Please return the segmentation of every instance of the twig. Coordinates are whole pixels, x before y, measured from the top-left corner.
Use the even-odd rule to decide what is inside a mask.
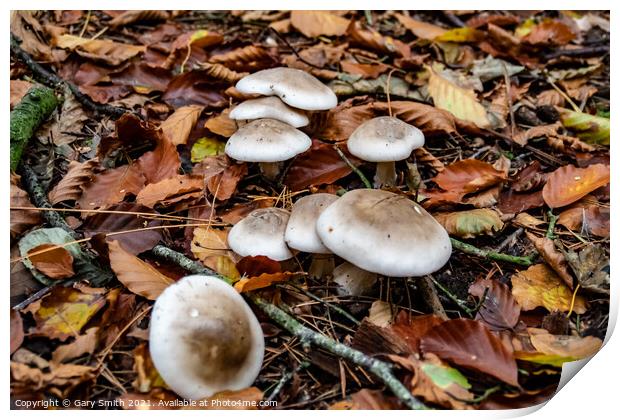
[[[355,172],[366,187],[367,188],[372,189],[373,187],[372,185],[362,172],[352,163],[337,145],[334,145],[334,148],[344,162],[351,168],[353,172]]]
[[[444,11],[443,13],[447,20],[451,23],[457,27],[462,28],[466,26],[466,24],[457,16],[453,13],[448,11]]]
[[[509,75],[505,65],[502,61],[502,66],[504,78],[505,83],[507,92],[507,99],[506,97],[511,123],[510,131],[511,133],[511,137],[514,138],[515,134],[515,129],[516,127],[514,114],[513,107],[511,92],[511,83]]]
[[[418,286],[422,294],[425,301],[429,306],[432,310],[434,314],[445,320],[449,319],[441,302],[438,295],[433,283],[434,279],[429,275],[420,278],[417,281]]]
[[[282,376],[277,385],[265,400],[270,401],[274,400],[277,396],[282,390],[286,383],[288,383],[293,377],[295,373],[310,366],[310,362],[304,361],[298,365],[294,370],[285,372]]]
[[[19,45],[18,39],[11,32],[11,55],[25,64],[32,72],[36,79],[53,88],[57,88],[64,85],[68,87],[79,102],[87,108],[98,114],[108,115],[115,119],[120,118],[123,114],[132,112],[127,109],[106,104],[99,104],[93,101],[89,96],[82,93],[77,86],[70,82],[63,80],[54,73],[46,69],[35,61],[31,56],[22,49]],[[136,114],[141,118],[140,114]]]
[[[462,300],[457,297],[449,290],[439,282],[432,277],[433,276],[428,276],[431,280],[434,285],[438,288],[452,301],[461,309],[467,313],[471,318],[472,314],[472,311]]]
[[[610,45],[601,45],[603,46],[588,47],[573,49],[559,49],[544,56],[546,60],[557,57],[562,56],[586,56],[597,55],[603,53],[609,53]]]
[[[496,252],[500,252],[504,250],[513,241],[518,237],[524,232],[524,229],[521,227],[511,234],[497,247],[495,249]]]
[[[380,379],[394,394],[398,399],[411,409],[428,409],[425,405],[413,396],[407,388],[394,376],[391,365],[371,357],[310,329],[302,325],[292,316],[275,305],[267,302],[258,296],[253,294],[245,295],[270,318],[291,333],[299,338],[303,343],[312,344],[350,361],[366,368]],[[166,255],[169,261],[174,262],[191,272],[198,274],[207,272],[220,278],[224,281],[229,281],[226,278],[204,267],[180,253],[163,246],[158,246],[153,249],[156,255]]]
[[[556,223],[559,218],[559,216],[554,215],[552,211],[550,209],[547,213],[549,220],[548,228],[546,233],[546,237],[550,239],[554,239],[556,235],[555,235],[554,231]]]
[[[286,285],[293,288],[297,291],[304,294],[309,297],[323,304],[327,307],[333,310],[344,317],[348,319],[357,325],[362,323],[354,317],[348,312],[334,304],[325,301],[319,297],[309,291],[303,289],[291,284]],[[285,288],[282,284],[280,287]]]
[[[325,70],[325,69],[314,64],[306,60],[302,57],[300,55],[294,47],[274,28],[270,26],[269,29],[273,31],[275,35],[287,45],[291,50],[296,57],[302,62],[307,65],[320,70]]]
[[[533,264],[533,257],[529,256],[528,257],[514,256],[497,252],[490,250],[484,250],[457,240],[453,238],[450,238],[453,247],[465,253],[476,256],[490,259],[498,261],[502,261],[525,266],[529,266]]]
[[[178,265],[187,271],[196,274],[201,274],[223,278],[220,274],[187,257],[183,254],[161,245],[156,245],[151,251],[153,255]],[[232,283],[226,277],[225,282]]]

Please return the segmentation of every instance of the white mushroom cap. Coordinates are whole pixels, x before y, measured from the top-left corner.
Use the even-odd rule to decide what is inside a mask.
[[[386,191],[369,189],[360,189],[348,192],[322,212],[317,222],[317,232],[325,246],[338,256],[367,271],[395,277],[423,276],[439,269],[447,262],[451,254],[451,241],[445,229],[428,213],[419,205],[403,196]]]
[[[338,285],[338,295],[344,295],[361,296],[370,291],[376,282],[378,277],[376,273],[372,273],[362,269],[348,262],[344,262],[334,269],[332,281]]]
[[[309,120],[306,114],[285,104],[277,96],[270,96],[247,100],[238,105],[230,112],[229,117],[236,120],[252,120],[264,118],[272,118],[286,123],[296,128],[305,126],[309,124]]]
[[[423,146],[425,140],[424,135],[421,130],[396,118],[386,116],[371,119],[363,123],[352,133],[347,142],[347,147],[350,153],[355,156],[370,162],[389,162],[403,160],[409,157],[413,150]]]
[[[236,253],[242,256],[265,256],[276,261],[281,261],[289,259],[293,256],[284,239],[284,235],[286,227],[290,214],[288,210],[277,208],[264,208],[253,211],[243,219],[233,226],[228,235],[228,243],[231,249]]]
[[[306,134],[287,124],[274,119],[259,119],[246,124],[230,137],[225,147],[225,153],[235,160],[247,162],[279,162],[287,160],[311,148],[312,141]]]
[[[149,349],[155,367],[168,386],[184,399],[201,399],[225,390],[239,390],[249,387],[259,374],[264,354],[264,339],[260,324],[249,306],[235,289],[216,276],[192,275],[183,278],[166,288],[156,300],[151,317]]]
[[[336,195],[324,193],[318,193],[306,196],[296,201],[292,208],[291,215],[287,224],[285,234],[285,240],[289,247],[300,251],[319,254],[327,254],[332,253],[322,243],[316,232],[316,221],[324,209],[338,199]]]
[[[263,70],[246,76],[237,82],[236,89],[245,94],[259,94],[269,96],[276,95],[284,102],[293,107],[309,111],[326,110],[333,108],[337,105],[337,98],[334,92],[312,75],[301,70],[284,67]]]

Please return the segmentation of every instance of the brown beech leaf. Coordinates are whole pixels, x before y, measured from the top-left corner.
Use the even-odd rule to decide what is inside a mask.
[[[376,79],[382,74],[389,70],[389,66],[382,63],[376,63],[370,64],[360,63],[352,61],[341,61],[342,70],[351,74],[359,75],[365,78]]]
[[[292,272],[271,273],[264,273],[254,277],[244,277],[234,284],[234,288],[240,293],[251,291],[268,287],[274,283],[286,281],[291,277],[302,273]]]
[[[94,352],[98,342],[98,337],[99,327],[91,327],[84,334],[80,335],[71,343],[58,346],[53,352],[51,363],[57,365],[76,358],[86,353],[91,354]]]
[[[462,238],[472,238],[481,235],[492,235],[502,229],[504,225],[500,218],[498,213],[494,210],[488,209],[476,209],[456,212],[442,213],[437,213],[433,214],[436,220],[446,229],[449,234]]]
[[[166,388],[165,382],[161,377],[154,364],[151,357],[147,343],[141,343],[135,347],[133,351],[134,364],[133,369],[136,374],[136,379],[132,382],[132,386],[138,391],[143,392],[148,392],[155,388]]]
[[[65,201],[78,200],[82,194],[82,186],[88,182],[93,175],[93,171],[98,165],[98,160],[94,158],[81,163],[76,161],[71,161],[69,164],[67,173],[49,193],[48,196],[50,203],[54,205],[60,202]]]
[[[478,321],[465,319],[456,319],[447,321],[433,328],[421,339],[420,346],[423,353],[433,353],[441,359],[469,369],[475,370],[498,379],[512,386],[519,387],[517,366],[512,352],[504,346],[501,340],[485,327],[483,323]]]
[[[10,80],[10,107],[11,109],[20,102],[23,97],[27,92],[33,85],[33,84],[27,81],[21,80]]]
[[[240,274],[247,277],[255,277],[265,273],[269,274],[273,274],[282,272],[282,268],[280,263],[265,256],[246,256],[237,262],[236,267]]]
[[[500,193],[497,208],[504,214],[517,214],[530,209],[542,207],[545,204],[542,195],[542,191],[537,191],[530,193],[519,193],[512,190],[508,190]]]
[[[229,248],[227,241],[228,232],[225,230],[217,229],[206,227],[196,227],[193,232],[193,237],[191,245],[191,250],[194,256],[211,268],[213,268],[213,257],[223,256],[235,261],[239,260]]]
[[[443,189],[447,191],[461,191],[466,193],[470,193],[479,191],[494,185],[506,179],[504,172],[497,170],[489,163],[474,159],[465,159],[446,166],[446,169],[433,178],[433,181]]]
[[[162,97],[162,100],[171,106],[176,108],[189,105],[201,105],[210,109],[226,106],[228,101],[221,92],[229,85],[224,84],[209,77],[207,72],[203,70],[190,70],[176,76],[172,79]]]
[[[397,13],[395,16],[402,25],[407,29],[413,33],[416,37],[421,38],[427,40],[433,40],[436,38],[441,36],[447,32],[447,29],[425,22],[417,20],[405,15]]]
[[[137,195],[143,188],[146,182],[145,178],[138,165],[134,164],[130,165],[125,165],[116,168],[107,170],[99,174],[95,175],[89,183],[83,186],[83,192],[77,203],[81,209],[95,209],[119,203],[124,199],[127,194],[132,194]]]
[[[132,292],[151,300],[156,299],[163,291],[168,286],[174,282],[172,279],[162,274],[152,266],[146,263],[123,249],[121,245],[117,240],[108,242],[110,265],[120,282]]]
[[[545,261],[567,285],[572,291],[574,280],[568,270],[568,263],[564,255],[556,249],[554,241],[547,237],[538,237],[530,232],[525,232],[528,239],[536,248]]]
[[[456,132],[455,120],[452,114],[444,110],[421,103],[410,101],[395,101],[391,103],[392,112],[394,116],[401,120],[417,127],[424,132],[425,136],[444,135]],[[378,108],[384,112],[388,111],[387,103],[378,103]]]
[[[247,164],[243,163],[233,164],[228,165],[223,171],[213,176],[206,179],[206,185],[209,192],[218,200],[226,200],[232,197],[236,190],[238,183],[247,175],[248,171]]]
[[[48,277],[57,280],[72,277],[75,273],[73,269],[73,257],[70,252],[64,248],[51,244],[42,244],[31,249],[28,253],[28,257],[36,269]]]
[[[65,34],[57,37],[54,41],[55,46],[73,51],[82,56],[88,58],[101,61],[113,66],[119,65],[131,58],[145,51],[146,47],[139,45],[134,45],[105,40],[84,38],[73,35]]]
[[[610,236],[610,209],[596,206],[597,205],[590,205],[585,207],[579,206],[570,208],[560,213],[557,223],[575,231],[584,230],[594,235],[602,237]]]
[[[531,139],[539,137],[548,137],[552,136],[557,135],[559,129],[562,128],[562,124],[559,121],[553,124],[537,126],[531,128],[527,130],[517,132],[513,137],[513,141],[517,143],[522,146],[525,146],[528,142]]]
[[[407,343],[412,353],[419,353],[420,349],[419,350],[420,339],[432,328],[444,322],[440,317],[433,314],[427,315],[410,315],[407,311],[401,310],[392,323],[389,328],[399,337]]]
[[[170,16],[170,12],[159,10],[127,10],[116,16],[107,23],[113,28],[124,26],[138,22],[143,22],[166,21]]]
[[[204,193],[204,180],[202,175],[177,175],[171,178],[168,178],[156,183],[150,184],[143,188],[136,196],[136,203],[152,208],[157,205],[166,207],[182,201],[196,199],[200,198]]]
[[[81,290],[74,287],[55,287],[44,298],[29,305],[24,311],[32,313],[36,326],[28,330],[30,334],[43,336],[53,339],[59,339],[63,341],[78,334],[90,319],[102,309],[106,303],[105,289],[82,288]]]
[[[438,189],[434,189],[430,190],[426,189],[420,191],[421,196],[426,200],[421,204],[427,209],[430,209],[441,206],[449,204],[455,204],[462,203],[466,192],[458,191],[443,191]]]
[[[36,367],[29,366],[29,364],[10,361],[11,382],[17,389],[22,388],[27,389],[32,392],[50,388],[57,392],[63,392],[62,389],[65,388],[64,392],[73,389],[80,384],[91,381],[96,375],[96,367],[73,364],[62,364],[43,369]]]
[[[10,354],[12,354],[22,345],[24,338],[23,321],[19,312],[15,310],[11,309],[10,314]]]
[[[543,198],[546,204],[553,208],[563,207],[577,201],[589,193],[597,189],[606,185],[610,182],[610,167],[603,164],[594,164],[584,168],[578,168],[573,165],[567,165],[559,168],[550,174],[547,182],[543,188]]]
[[[135,255],[150,250],[162,240],[161,230],[157,229],[143,230],[137,230],[140,229],[153,227],[162,225],[161,220],[152,219],[147,215],[150,214],[156,217],[158,213],[147,207],[134,203],[123,202],[118,205],[114,205],[104,209],[113,213],[95,213],[88,216],[81,227],[85,237],[92,237],[99,234],[106,234],[115,232],[130,231],[119,235],[114,235],[110,237],[120,243],[125,250]]]
[[[11,238],[16,237],[24,232],[30,227],[41,223],[40,211],[30,210],[24,210],[12,209],[10,212],[10,232]],[[10,196],[10,207],[34,207],[31,202],[27,193],[17,186],[17,177],[11,177]]]
[[[257,410],[259,406],[259,402],[263,400],[264,396],[263,391],[255,387],[251,387],[233,391],[221,391],[210,397],[200,400],[199,401],[196,407],[184,407],[181,409],[198,409],[202,410],[206,409],[223,410]]]
[[[228,68],[237,71],[254,71],[271,67],[273,67],[277,62],[273,54],[267,49],[260,46],[251,45],[213,55],[209,58],[209,62],[223,64]]]
[[[313,185],[330,184],[348,175],[352,172],[350,167],[343,160],[335,150],[333,145],[322,143],[314,140],[312,146],[308,151],[301,154],[296,157],[290,167],[285,178],[284,183],[294,191],[298,191]],[[340,146],[343,152],[353,164],[359,164],[359,160],[350,155],[344,146]]]
[[[544,329],[532,328],[527,329],[532,344],[536,350],[544,354],[566,357],[576,360],[582,359],[591,356],[600,350],[603,341],[596,337],[590,336],[581,337],[577,336],[559,335],[553,335]]]
[[[517,192],[524,192],[539,188],[541,186],[546,182],[548,174],[542,172],[540,161],[534,161],[523,169],[516,175],[515,180],[511,185],[511,189]]]
[[[568,25],[556,20],[547,19],[533,27],[528,35],[523,38],[523,42],[533,45],[548,45],[555,46],[564,45],[573,40],[576,36]]]
[[[369,27],[362,29],[360,25],[354,21],[351,21],[346,32],[352,44],[367,48],[380,53],[392,55],[399,57],[407,57],[411,54],[410,47],[401,41],[388,36],[383,35],[377,31]]]
[[[312,38],[320,36],[339,36],[345,33],[349,24],[349,20],[335,14],[329,11],[319,10],[291,10],[290,21],[291,25],[307,37]]]
[[[508,286],[490,278],[480,278],[470,286],[469,293],[472,295],[482,299],[485,294],[485,290],[487,290],[486,297],[482,305],[476,315],[476,319],[484,323],[487,327],[493,331],[509,330],[514,328],[519,321],[521,309]]]
[[[194,105],[190,105],[179,108],[162,123],[160,127],[163,131],[164,135],[171,141],[173,145],[186,144],[189,136],[199,117],[203,109],[203,106]]]
[[[465,377],[457,370],[444,363],[435,355],[431,353],[426,353],[424,360],[420,360],[415,357],[405,357],[393,355],[388,356],[391,361],[399,364],[414,373],[410,384],[412,395],[423,398],[426,402],[437,404],[445,408],[462,410],[475,408],[464,401],[473,399],[473,394],[468,391],[471,386]]]
[[[532,310],[538,307],[543,307],[551,312],[556,310],[564,312],[568,312],[571,308],[571,304],[573,293],[556,273],[545,264],[537,264],[515,274],[511,278],[513,295],[524,311]],[[581,297],[576,295],[573,310],[575,313],[582,314],[586,311],[586,301]]]
[[[230,109],[226,109],[220,114],[214,117],[208,119],[205,124],[205,128],[206,128],[213,133],[225,137],[229,137],[237,131],[238,127],[236,121],[229,118]]]

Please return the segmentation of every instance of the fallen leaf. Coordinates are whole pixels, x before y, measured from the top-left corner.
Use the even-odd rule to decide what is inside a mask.
[[[446,213],[436,213],[432,216],[446,229],[449,234],[462,238],[471,238],[482,235],[492,235],[502,229],[504,225],[496,211],[489,209],[476,209],[470,210]]]
[[[163,131],[164,135],[175,145],[186,144],[189,136],[199,117],[203,109],[203,106],[194,105],[190,105],[179,108],[162,123],[160,127]]]
[[[43,336],[52,339],[57,339],[64,341],[70,337],[77,337],[82,329],[92,317],[96,315],[106,304],[105,290],[101,289],[79,290],[73,287],[64,287],[60,286],[52,289],[48,295],[26,307],[23,311],[32,313],[36,325],[29,330],[29,334]]]
[[[30,210],[26,210],[10,209],[10,234],[12,239],[18,236],[34,225],[41,223],[40,211]],[[11,177],[10,196],[10,207],[34,207],[32,204],[28,195],[25,191],[18,187],[16,178]]]
[[[229,258],[234,261],[238,259],[230,249],[229,249],[227,241],[228,232],[224,230],[216,229],[208,227],[196,227],[193,232],[193,238],[191,244],[191,250],[194,256],[204,263],[208,267],[213,268],[212,263],[212,257],[224,256]]]
[[[124,165],[113,169],[109,169],[101,173],[94,176],[91,181],[82,187],[83,191],[81,196],[77,202],[78,207],[85,210],[101,208],[120,203],[124,199],[127,194],[132,194],[137,195],[144,187],[146,180],[138,165],[133,164],[131,165]]]
[[[190,70],[175,76],[168,85],[166,90],[163,95],[162,100],[171,106],[176,108],[189,105],[200,105],[209,109],[225,107],[228,103],[228,99],[221,93],[228,85],[210,78],[206,70]],[[209,59],[213,62],[213,56]]]
[[[518,192],[524,192],[539,188],[539,187],[543,186],[547,179],[548,175],[542,172],[540,161],[533,161],[533,162],[521,170],[519,172],[515,177],[514,181],[511,185],[511,190]]]
[[[553,124],[547,125],[536,126],[524,131],[520,131],[515,134],[512,139],[518,144],[522,146],[526,145],[530,139],[541,137],[548,137],[557,135],[558,131],[561,127],[561,123],[557,122]]]
[[[350,174],[352,170],[343,160],[330,144],[320,142],[315,140],[309,150],[295,157],[286,175],[284,182],[291,190],[298,191],[313,185],[330,184]],[[343,152],[353,164],[359,164],[359,160],[349,154],[345,147],[341,147]]]
[[[20,47],[29,54],[36,60],[49,61],[53,59],[51,46],[46,43],[41,41],[39,36],[44,32],[42,27],[35,15],[35,10],[12,10],[10,16],[10,27],[11,33],[15,35],[21,42]]]
[[[516,326],[519,321],[521,309],[508,286],[490,278],[480,278],[469,287],[469,293],[481,299],[485,296],[486,289],[486,296],[476,315],[476,319],[484,323],[490,330],[494,331],[511,330]]]
[[[78,385],[91,380],[95,377],[96,372],[94,367],[81,365],[69,364],[62,364],[45,370],[29,366],[26,364],[11,361],[10,365],[11,377],[11,383],[17,388],[22,387],[31,391],[42,390],[49,388],[54,389],[56,393],[60,393],[59,388],[73,389]]]
[[[433,40],[445,34],[448,30],[444,28],[429,23],[414,19],[408,16],[398,13],[395,16],[401,25],[413,33],[416,37],[421,38],[427,40]]]
[[[432,353],[442,359],[463,367],[481,372],[489,375],[515,387],[519,387],[517,365],[511,351],[507,349],[501,341],[479,321],[464,319],[453,319],[432,328],[421,340],[420,347],[423,353]]]
[[[170,12],[159,10],[126,10],[112,19],[108,23],[112,28],[116,28],[138,22],[143,22],[166,21],[170,16]]]
[[[173,204],[183,201],[196,199],[201,197],[204,193],[204,180],[202,175],[178,175],[165,179],[159,182],[150,184],[143,188],[136,196],[136,203],[152,208],[157,205],[167,207]]]
[[[430,74],[428,85],[428,91],[436,107],[447,111],[462,120],[474,123],[478,128],[487,128],[491,126],[484,108],[479,102],[473,91],[462,88],[441,76],[429,67],[427,67]]]
[[[545,261],[556,273],[572,291],[574,282],[573,278],[568,271],[568,264],[563,254],[557,250],[553,241],[547,237],[538,237],[530,232],[525,232],[528,239],[536,248]]]
[[[84,237],[91,237],[102,234],[104,235],[119,232],[128,232],[121,234],[114,234],[109,237],[117,241],[122,245],[123,249],[135,255],[150,250],[163,239],[160,229],[152,229],[144,230],[144,228],[151,228],[162,225],[162,221],[157,219],[158,213],[147,207],[132,203],[123,202],[123,203],[105,208],[104,210],[111,213],[94,213],[85,218],[83,225],[81,227]]]
[[[302,274],[302,273],[291,272],[274,273],[265,273],[255,277],[243,277],[234,284],[234,288],[240,293],[251,291],[268,287],[275,283],[283,282],[295,275]]]
[[[27,81],[21,80],[10,80],[10,109],[12,110],[14,106],[18,104],[24,96],[33,85],[33,84]]]
[[[542,22],[532,27],[530,32],[523,38],[523,42],[533,45],[551,45],[555,46],[564,45],[573,40],[575,36],[570,27],[557,20],[547,19]]]
[[[610,183],[610,167],[603,164],[594,164],[584,168],[578,168],[573,165],[567,165],[559,168],[550,174],[546,184],[543,188],[543,198],[546,204],[552,208],[556,208],[563,207],[577,201],[591,192]]]
[[[570,310],[573,293],[556,273],[544,264],[539,264],[529,267],[527,270],[518,272],[511,277],[513,295],[524,311],[532,310],[538,307],[543,307],[551,312],[556,310],[566,312]],[[586,304],[584,299],[580,296],[576,296],[573,309],[574,313],[583,314],[586,310]]]
[[[560,117],[563,125],[567,128],[573,130],[580,139],[590,144],[596,144],[609,145],[610,139],[610,122],[609,118],[599,117],[585,113],[572,111],[564,108],[556,108],[560,113]]]
[[[213,55],[209,58],[209,62],[222,64],[229,68],[236,71],[255,71],[276,66],[277,62],[273,54],[267,49],[263,47],[255,45],[249,45],[232,50]]]
[[[33,248],[28,252],[29,256],[27,256],[36,269],[45,275],[55,280],[67,278],[71,277],[75,274],[73,268],[73,257],[69,251],[61,247],[57,247],[53,244],[42,244]]]
[[[388,36],[383,35],[377,31],[369,27],[362,29],[358,23],[352,20],[349,25],[346,33],[350,40],[351,44],[357,45],[366,48],[385,54],[389,54],[398,57],[406,57],[411,54],[410,47],[401,41]]]
[[[293,27],[307,37],[312,38],[320,36],[340,36],[345,33],[349,24],[349,20],[335,14],[329,11],[321,10],[291,10],[290,22]]]
[[[63,91],[64,99],[58,113],[57,118],[54,118],[40,127],[38,136],[50,138],[56,146],[60,146],[69,144],[80,138],[75,135],[81,133],[85,123],[89,118],[82,106],[80,102],[76,100],[72,92],[67,88]]]
[[[22,345],[24,338],[23,321],[19,312],[15,310],[11,309],[10,314],[10,354],[12,354]]]
[[[134,362],[133,369],[137,376],[131,385],[139,392],[148,392],[155,388],[168,388],[156,369],[151,357],[147,343],[141,343],[134,348],[133,353]]]
[[[360,63],[352,61],[342,61],[341,66],[343,71],[350,74],[359,75],[365,78],[376,79],[382,74],[389,70],[388,66],[382,63],[374,63],[370,64],[364,63]]]
[[[86,353],[91,354],[94,352],[98,341],[98,337],[99,327],[93,327],[88,329],[85,333],[77,337],[73,342],[56,347],[52,354],[51,364],[59,365],[65,362],[76,358]]]
[[[48,196],[50,203],[54,205],[64,201],[74,201],[79,199],[82,194],[82,187],[92,178],[94,169],[99,165],[98,159],[91,159],[81,163],[77,161],[73,161],[69,162],[67,173],[49,193]]]
[[[496,169],[489,163],[474,159],[466,159],[457,161],[445,167],[445,169],[432,179],[438,186],[447,191],[458,191],[466,193],[476,192],[485,189],[498,183],[506,179],[505,173]]]
[[[197,407],[183,407],[183,409],[218,410],[255,410],[259,409],[259,404],[263,399],[264,396],[263,391],[255,387],[251,387],[233,391],[221,391],[208,398],[198,400]]]
[[[223,112],[216,116],[208,119],[205,124],[205,128],[206,128],[213,133],[225,137],[229,137],[236,132],[238,128],[236,120],[229,119],[230,108],[223,111]]]
[[[593,292],[609,295],[610,291],[610,261],[604,249],[599,244],[589,244],[577,253],[572,251],[565,252],[566,259],[575,274],[579,285],[584,289]]]
[[[139,259],[125,250],[118,241],[111,241],[108,243],[110,264],[119,281],[132,292],[151,300],[156,299],[163,291],[168,286],[174,282],[172,279],[162,274],[152,266]]]
[[[225,143],[217,139],[213,138],[206,137],[202,137],[197,140],[194,144],[191,149],[191,159],[193,163],[200,162],[207,157],[212,156],[220,155],[224,153],[225,147]]]
[[[390,328],[397,336],[406,342],[409,347],[411,353],[419,353],[420,351],[419,346],[421,338],[434,327],[444,322],[444,320],[438,316],[433,314],[425,315],[412,315],[406,311],[401,310],[397,315]]]
[[[247,256],[242,258],[237,262],[236,267],[239,273],[246,277],[255,277],[264,274],[273,274],[282,272],[282,268],[280,262],[271,259],[265,256]]]
[[[602,346],[602,340],[592,336],[581,337],[577,336],[559,335],[553,335],[544,329],[532,328],[527,328],[532,344],[536,350],[544,354],[565,357],[575,360],[582,359],[594,355]]]
[[[508,190],[500,193],[497,208],[504,214],[516,214],[528,210],[541,207],[545,204],[541,190],[530,193],[519,193],[512,190]]]
[[[58,37],[54,40],[54,45],[60,48],[68,49],[75,52],[83,57],[101,61],[113,66],[117,66],[131,58],[145,51],[146,47],[139,45],[132,45],[106,40],[82,38],[74,35],[65,34]]]

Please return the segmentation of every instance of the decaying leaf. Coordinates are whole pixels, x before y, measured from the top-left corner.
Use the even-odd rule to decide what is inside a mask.
[[[91,159],[81,163],[76,161],[71,161],[69,164],[67,173],[49,193],[48,196],[51,204],[57,204],[64,201],[77,200],[81,197],[83,191],[82,187],[90,180],[93,175],[93,171],[98,165],[98,159]]]
[[[484,300],[476,315],[476,319],[484,323],[487,327],[493,331],[499,331],[508,329],[512,329],[518,324],[521,309],[508,286],[490,278],[481,278],[471,285],[469,289],[470,294]]]
[[[547,237],[538,237],[530,232],[526,232],[526,236],[534,245],[547,264],[548,264],[572,291],[573,287],[573,278],[568,271],[568,264],[563,254],[557,250],[553,241]]]
[[[610,263],[609,258],[602,247],[596,244],[589,244],[577,253],[573,251],[569,251],[565,253],[566,259],[572,270],[575,274],[579,285],[584,289],[592,292],[606,294],[610,294]]]
[[[515,274],[511,278],[513,295],[524,311],[532,310],[538,307],[543,307],[551,312],[556,310],[566,312],[570,310],[573,297],[573,293],[556,273],[544,264],[537,264]],[[584,299],[580,296],[576,296],[572,308],[575,313],[581,314],[586,311],[586,304]]]
[[[432,180],[443,189],[450,192],[458,191],[465,193],[470,193],[479,191],[494,185],[506,179],[504,172],[496,169],[489,163],[474,159],[465,159],[446,166],[445,170],[436,175]]]
[[[443,225],[449,234],[462,238],[472,238],[481,235],[492,235],[502,229],[504,225],[496,211],[489,209],[475,209],[463,211],[446,213],[435,213],[433,215],[438,222]]]
[[[137,195],[144,187],[146,180],[138,165],[132,164],[110,169],[94,176],[90,182],[82,186],[83,192],[77,203],[81,209],[86,209],[90,210],[108,206],[119,203],[129,194]]]
[[[559,168],[550,175],[543,189],[543,198],[546,204],[553,208],[557,208],[572,204],[596,189],[606,185],[610,182],[610,166],[602,164],[594,164],[584,168],[578,168],[573,165],[567,165]]]
[[[117,241],[111,241],[108,243],[110,264],[119,281],[132,292],[151,300],[156,299],[166,287],[173,283],[173,280],[160,272],[152,266],[139,259],[122,248],[121,244]]]
[[[576,132],[577,136],[581,139],[590,144],[596,144],[609,145],[610,139],[610,119],[580,112],[573,111],[563,108],[556,108],[559,110],[562,123],[565,127]]]
[[[601,347],[603,343],[601,339],[591,336],[581,337],[577,336],[555,335],[549,334],[545,329],[528,328],[528,332],[532,343],[536,350],[547,355],[553,355],[577,360],[588,357],[596,353]]]

